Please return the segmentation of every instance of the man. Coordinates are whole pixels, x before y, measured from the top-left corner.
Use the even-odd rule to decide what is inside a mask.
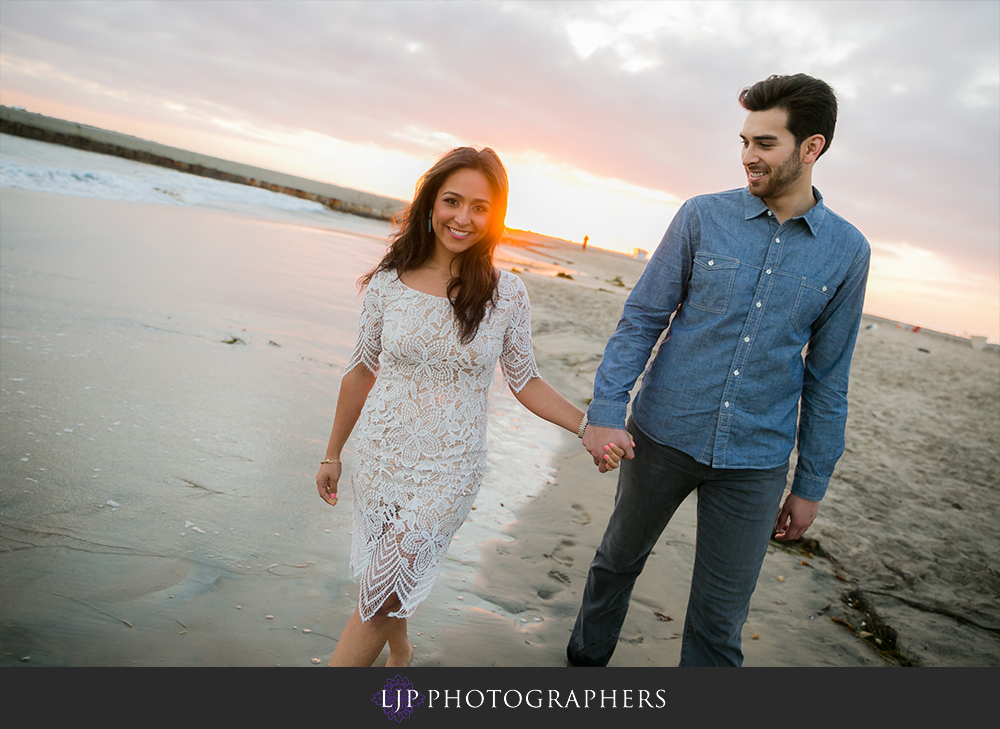
[[[849,367],[859,327],[870,256],[868,241],[851,225],[828,209],[812,183],[813,165],[832,143],[837,111],[835,92],[823,81],[802,74],[771,77],[743,90],[738,98],[748,113],[741,135],[748,187],[691,199],[681,207],[628,299],[598,371],[583,442],[603,471],[605,443],[624,449],[613,513],[589,571],[582,605],[567,650],[570,665],[604,666],[613,655],[636,577],[674,511],[691,491],[699,492],[696,552],[681,652],[680,665],[742,665],[741,632],[770,537],[788,541],[801,537],[814,519],[844,445]],[[629,393],[663,332],[667,333],[646,370],[626,426]],[[796,434],[799,454],[790,494],[781,502]]]

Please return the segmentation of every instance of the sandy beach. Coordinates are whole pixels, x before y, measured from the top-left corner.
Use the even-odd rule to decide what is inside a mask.
[[[351,351],[360,302],[352,283],[380,257],[387,225],[327,212],[278,210],[223,202],[172,206],[2,188],[0,203],[0,666],[312,666],[325,664],[358,596],[347,571],[351,527],[349,495],[333,510],[318,499],[312,479],[331,424],[342,367]],[[866,320],[858,340],[851,385],[847,448],[807,541],[791,547],[771,543],[743,635],[747,666],[1000,666],[1000,360],[996,353]],[[611,509],[615,476],[599,474],[575,437],[534,419],[498,386],[491,401],[490,470],[470,522],[458,533],[435,591],[410,622],[416,666],[560,666],[587,571]],[[497,264],[520,275],[531,296],[535,353],[544,378],[581,406],[588,400],[601,351],[644,264],[622,255],[554,241],[544,246],[502,245]],[[694,500],[687,501],[664,534],[637,585],[613,666],[669,666],[677,664],[695,537]]]
[[[945,340],[865,317],[853,362],[846,450],[807,539],[791,547],[772,540],[743,635],[747,666],[979,666],[1000,664],[1000,534],[1000,359],[994,351],[974,351],[967,342]],[[563,457],[557,479],[537,502],[520,512],[509,533],[515,540],[488,551],[478,586],[483,595],[499,601],[527,576],[534,595],[521,596],[513,608],[547,603],[554,619],[530,631],[529,641],[547,656],[558,657],[579,605],[579,592],[610,511],[614,488],[612,480],[594,473],[587,455],[570,449]],[[641,274],[642,264],[617,255],[567,248],[542,259],[571,268],[572,281],[540,271],[521,274],[532,298],[534,343],[543,375],[577,398],[587,398],[604,344],[614,327],[628,289]],[[665,532],[637,585],[613,666],[676,665],[694,548],[695,502],[690,498]]]

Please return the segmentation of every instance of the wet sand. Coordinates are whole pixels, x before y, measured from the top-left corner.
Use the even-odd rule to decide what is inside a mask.
[[[318,500],[312,480],[330,426],[341,369],[351,348],[359,301],[348,285],[380,255],[379,232],[318,216],[240,209],[169,208],[3,189],[0,240],[0,665],[119,666],[309,666],[326,663],[358,596],[349,576],[350,498],[333,510]],[[747,666],[890,666],[843,597],[857,589],[898,634],[899,654],[921,665],[1000,665],[997,557],[1000,461],[1000,356],[882,326],[860,333],[852,384],[848,447],[810,535],[820,542],[801,553],[771,546],[743,635]],[[498,389],[491,407],[491,464],[498,487],[485,483],[472,521],[459,532],[435,591],[410,622],[417,666],[560,666],[585,576],[611,507],[615,477],[598,474],[576,439],[536,420]],[[583,405],[606,340],[643,265],[627,257],[568,245],[551,248],[504,246],[498,264],[519,271],[531,295],[536,356],[544,377]],[[694,502],[688,501],[663,536],[640,579],[613,666],[670,666],[678,660],[694,539]],[[531,464],[524,472],[507,473],[522,456]],[[336,268],[338,287],[323,285]]]

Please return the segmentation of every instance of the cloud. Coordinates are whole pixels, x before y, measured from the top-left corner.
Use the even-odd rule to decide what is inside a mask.
[[[978,2],[648,3],[531,2],[418,2],[4,3],[1,27],[5,88],[82,107],[100,103],[110,112],[162,122],[165,116],[201,131],[218,131],[221,124],[266,144],[269,129],[284,134],[310,133],[430,159],[459,141],[491,145],[509,155],[537,154],[554,164],[570,164],[584,173],[682,197],[743,185],[737,136],[744,114],[735,101],[740,88],[770,74],[804,71],[827,79],[841,94],[840,124],[831,151],[817,167],[816,181],[831,206],[873,238],[904,241],[949,255],[964,264],[999,269],[1000,193],[1000,53],[998,4]]]

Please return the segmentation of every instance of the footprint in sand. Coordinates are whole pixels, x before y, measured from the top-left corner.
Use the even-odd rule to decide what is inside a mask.
[[[562,540],[558,546],[550,553],[543,554],[543,556],[552,560],[563,566],[569,567],[573,565],[575,559],[567,552],[576,545],[574,542],[567,540]]]
[[[562,591],[562,587],[541,587],[536,593],[538,597],[544,600],[548,600]],[[558,570],[554,569],[549,571],[548,576],[560,583],[568,586],[571,582],[569,576]]]
[[[562,583],[568,585],[572,583],[568,575],[560,571],[553,569],[548,574],[548,576]]]
[[[572,520],[579,525],[584,526],[590,524],[592,520],[590,516],[582,506],[578,504],[573,504],[571,507],[574,513],[573,512]]]

